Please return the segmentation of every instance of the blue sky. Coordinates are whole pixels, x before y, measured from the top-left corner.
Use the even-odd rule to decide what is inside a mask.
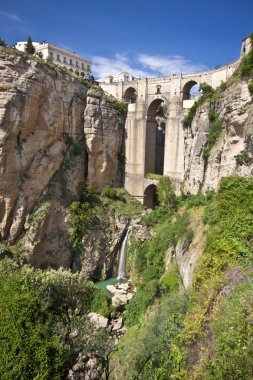
[[[28,35],[32,36],[33,41],[46,41],[76,52],[93,62],[93,72],[97,78],[122,71],[131,71],[137,76],[145,77],[164,76],[180,72],[184,73],[208,69],[231,62],[239,57],[241,41],[244,37],[253,32],[253,0],[205,0],[182,0],[178,1],[162,0],[130,0],[126,1],[118,0],[78,0],[74,1],[58,0],[0,0],[0,35],[10,44],[26,40]]]

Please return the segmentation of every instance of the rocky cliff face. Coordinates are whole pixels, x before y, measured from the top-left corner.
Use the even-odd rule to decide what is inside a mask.
[[[25,248],[31,263],[37,266],[70,266],[72,258],[68,235],[69,228],[67,206],[70,201],[79,197],[86,176],[99,192],[106,184],[118,185],[118,157],[122,142],[122,131],[118,126],[118,116],[114,109],[113,104],[104,99],[102,90],[96,86],[91,86],[49,65],[14,54],[5,54],[3,49],[0,53],[0,170],[1,174],[0,191],[0,239],[11,244],[21,241]]]
[[[183,191],[194,194],[201,190],[204,191],[217,188],[221,178],[226,176],[237,175],[248,177],[252,175],[253,165],[253,106],[252,97],[249,92],[247,80],[241,81],[237,80],[230,84],[227,88],[221,95],[215,104],[215,112],[223,121],[223,129],[220,135],[212,149],[206,167],[203,157],[203,152],[206,145],[211,123],[209,119],[210,103],[204,103],[198,110],[193,120],[191,127],[185,130],[185,180],[183,186]]]

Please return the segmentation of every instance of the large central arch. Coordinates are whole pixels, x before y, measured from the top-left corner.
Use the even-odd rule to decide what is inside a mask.
[[[146,135],[145,148],[145,174],[150,173],[159,174],[163,175],[164,163],[165,134],[166,107],[167,106],[163,98],[155,98],[149,105],[147,111]]]

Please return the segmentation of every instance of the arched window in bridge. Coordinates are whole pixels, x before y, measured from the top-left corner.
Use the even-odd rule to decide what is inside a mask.
[[[161,94],[161,85],[157,85],[156,88],[156,94]]]
[[[199,87],[198,83],[192,80],[191,80],[184,85],[183,90],[183,100],[192,100],[196,99],[199,95]]]
[[[136,103],[136,100],[137,96],[136,91],[133,87],[129,87],[128,90],[127,88],[124,94],[124,101],[127,103]]]

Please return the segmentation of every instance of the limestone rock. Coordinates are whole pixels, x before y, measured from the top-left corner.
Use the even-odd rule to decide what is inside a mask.
[[[209,115],[210,108],[208,102],[201,106],[193,120],[191,128],[185,131],[185,179],[183,185],[183,190],[187,193],[195,194],[200,190],[205,191],[217,188],[220,180],[223,177],[235,175],[246,177],[252,176],[253,170],[253,105],[252,98],[248,90],[248,85],[247,81],[240,81],[232,84],[224,92],[216,107],[215,111],[224,121],[224,130],[211,150],[206,169],[203,158],[203,150],[205,146],[210,126]],[[236,158],[241,152],[245,152],[248,160],[240,166],[236,162]]]
[[[101,360],[96,357],[92,356],[88,356],[82,353],[79,353],[77,360],[73,367],[69,371],[67,379],[70,380],[100,380],[102,376],[103,364]]]
[[[0,188],[0,239],[13,243],[20,241],[25,248],[28,259],[35,267],[71,267],[72,257],[68,236],[69,224],[67,206],[71,200],[79,198],[84,180],[88,172],[88,179],[100,191],[104,185],[118,184],[118,156],[121,145],[122,132],[118,127],[118,119],[112,104],[104,101],[102,90],[89,90],[87,98],[87,88],[79,80],[56,69],[52,66],[14,54],[5,54],[2,48],[0,56],[0,171],[1,175]],[[45,203],[51,203],[40,222],[35,220]]]
[[[109,320],[106,318],[94,312],[90,312],[88,315],[88,317],[93,324],[94,322],[94,324],[96,328],[107,328],[109,323]]]

